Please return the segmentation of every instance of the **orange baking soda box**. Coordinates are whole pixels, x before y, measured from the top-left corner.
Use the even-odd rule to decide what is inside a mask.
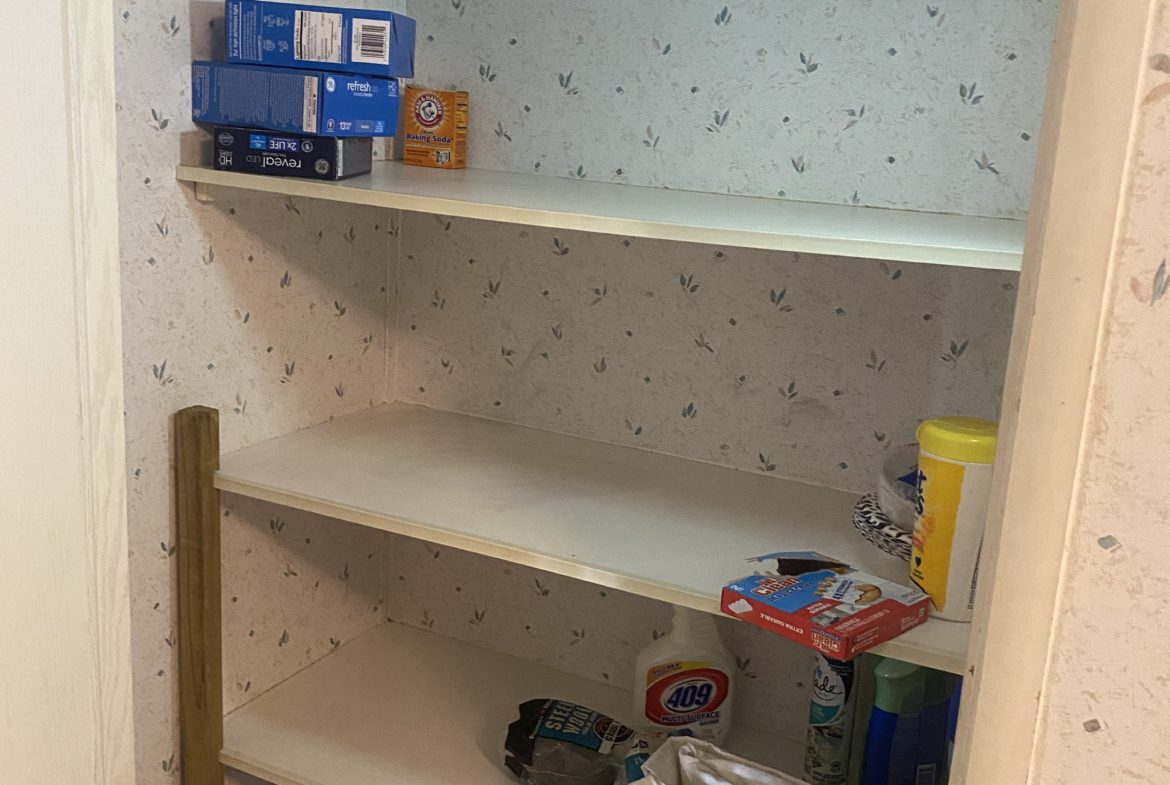
[[[411,85],[406,88],[404,97],[403,162],[411,165],[453,169],[466,167],[468,104],[468,93],[464,91],[450,91],[434,90]]]

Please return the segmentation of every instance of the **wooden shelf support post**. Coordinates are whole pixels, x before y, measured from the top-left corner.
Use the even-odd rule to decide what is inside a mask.
[[[219,412],[212,408],[198,406],[182,409],[174,415],[174,450],[177,534],[178,538],[180,718],[182,782],[186,785],[223,785],[223,769],[218,757],[223,745],[223,716],[221,627],[220,513],[219,492],[214,486],[214,476],[219,466]]]

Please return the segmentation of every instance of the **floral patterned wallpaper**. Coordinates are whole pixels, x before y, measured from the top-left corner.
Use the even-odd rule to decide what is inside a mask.
[[[1167,570],[1170,561],[1165,484],[1170,418],[1165,392],[1170,383],[1170,278],[1166,272],[1170,238],[1165,211],[1170,201],[1170,3],[1160,1],[1151,19],[1146,52],[1134,52],[1146,65],[1131,142],[1124,194],[1126,212],[1111,261],[1107,308],[1081,462],[1083,481],[1066,542],[1066,567],[1040,715],[1041,726],[1034,755],[1034,781],[1079,785],[1102,783],[1161,785],[1169,780],[1170,753],[1165,740],[1170,732],[1170,682],[1166,666]]]
[[[394,230],[387,212],[266,197],[199,205],[172,175],[181,155],[198,156],[199,141],[189,121],[188,61],[212,53],[223,3],[121,0],[115,3],[127,449],[129,476],[129,527],[138,785],[174,783],[181,770],[177,733],[175,536],[171,513],[169,416],[184,405],[205,404],[220,409],[222,449],[230,450],[370,405],[385,399],[388,312],[392,313],[387,282],[394,270],[389,251]],[[224,497],[223,544],[225,691],[229,708],[380,621],[386,541],[380,534]]]
[[[187,120],[187,61],[215,53],[220,2],[116,3],[127,416],[139,783],[172,783],[181,769],[176,735],[174,566],[167,418],[174,410],[197,402],[219,408],[226,451],[394,397],[856,490],[864,489],[885,448],[909,438],[917,418],[946,410],[995,415],[1014,294],[1014,275],[627,239],[237,194],[203,206],[172,179],[175,161],[199,159],[201,141]],[[872,9],[752,4],[644,6],[540,6],[457,0],[409,6],[420,22],[420,81],[473,88],[473,156],[478,166],[700,189],[1007,215],[1023,210],[1052,2],[897,7],[880,19],[889,29],[872,53],[848,32],[874,23]],[[225,705],[237,706],[386,617],[626,686],[636,651],[669,623],[667,606],[592,585],[231,496],[224,496]],[[741,719],[798,739],[804,724],[808,653],[744,625],[727,623],[724,635],[739,659]],[[755,163],[743,138],[781,148],[779,163]],[[874,168],[862,160],[882,139],[901,139]],[[784,115],[734,103],[746,88]],[[575,127],[567,117],[608,117],[605,124]],[[438,575],[450,594],[427,593]],[[841,108],[815,99],[849,95]],[[858,80],[881,66],[889,78]]]
[[[346,525],[299,511],[276,507],[246,498],[224,495],[222,547],[224,570],[222,586],[223,598],[224,673],[225,711],[230,711],[356,636],[385,619],[387,539],[382,533],[362,527]]]
[[[996,216],[1023,216],[1027,205],[1056,0],[853,0],[720,0],[713,2],[594,0],[582,3],[533,3],[514,0],[438,0],[407,4],[419,25],[417,82],[471,90],[470,160],[474,167],[696,190]]]
[[[642,240],[405,213],[398,287],[398,397],[407,401],[611,441],[860,492],[869,489],[883,453],[892,445],[912,441],[915,425],[926,416],[955,413],[996,418],[1015,298],[1015,274]]]
[[[635,658],[642,648],[670,629],[672,611],[668,604],[502,561],[405,538],[391,538],[387,600],[390,619],[627,689],[632,689]],[[797,741],[804,737],[814,656],[808,650],[750,625],[728,618],[720,621],[721,638],[736,657],[735,721]]]

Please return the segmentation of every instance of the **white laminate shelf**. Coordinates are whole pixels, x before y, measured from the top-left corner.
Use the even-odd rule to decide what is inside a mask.
[[[557,698],[580,703],[621,720],[630,718],[633,703],[629,692],[424,631],[388,622],[366,633],[225,717],[222,763],[277,785],[517,785],[503,765],[505,735],[520,703],[535,698]],[[733,752],[781,770],[798,773],[802,758],[802,744],[736,725],[725,745]]]
[[[221,490],[494,557],[686,607],[718,614],[721,586],[755,571],[746,558],[782,550],[815,550],[892,581],[907,582],[907,564],[875,549],[850,524],[855,494],[546,431],[403,404],[390,403],[223,456],[215,483]],[[964,669],[969,626],[933,619],[874,649],[876,653],[955,673]]]
[[[214,186],[461,217],[628,236],[751,248],[979,268],[1019,270],[1024,242],[1023,221],[673,190],[473,169],[447,171],[408,166],[395,162],[376,162],[372,173],[337,182],[220,171],[204,166],[178,166],[176,176],[181,181],[196,184],[198,194],[207,195]]]

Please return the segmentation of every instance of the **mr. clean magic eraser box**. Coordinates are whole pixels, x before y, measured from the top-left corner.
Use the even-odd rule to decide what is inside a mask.
[[[846,660],[927,621],[929,598],[919,589],[894,583],[858,571],[847,565],[814,552],[780,552],[752,558],[751,562],[775,565],[724,586],[720,606],[723,612],[820,651],[833,659]]]
[[[195,122],[288,132],[334,136],[394,136],[399,104],[398,80],[318,71],[202,61],[192,63],[192,118]]]
[[[226,0],[225,7],[226,48],[228,61],[245,63],[327,70],[335,72],[368,74],[383,77],[413,77],[415,39],[415,20],[392,12],[319,6],[264,0]]]

